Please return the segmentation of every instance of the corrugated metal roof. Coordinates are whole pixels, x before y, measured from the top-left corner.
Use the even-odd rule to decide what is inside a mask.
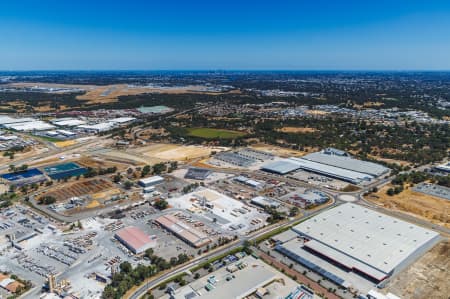
[[[436,232],[405,222],[358,205],[347,203],[326,211],[294,227],[293,229],[338,251],[354,258],[388,274],[403,261],[424,245],[440,237]]]
[[[284,159],[284,160],[275,161],[262,166],[261,169],[267,171],[276,173],[281,174],[286,174],[290,172],[294,171],[300,168],[298,164],[288,159]]]
[[[349,181],[356,184],[365,181],[371,181],[374,177],[368,174],[354,171],[333,166],[299,158],[290,158],[290,160],[297,164],[299,168],[310,171],[330,176],[347,181]]]
[[[374,176],[379,176],[386,173],[390,170],[382,165],[371,162],[359,160],[351,157],[343,156],[335,154],[328,154],[324,152],[314,152],[316,153],[307,154],[301,158],[304,159],[324,164],[341,168],[362,173],[368,174]]]
[[[116,236],[123,241],[129,246],[132,247],[133,250],[138,253],[144,249],[148,248],[150,245],[155,243],[156,242],[149,237],[151,236],[146,235],[146,234],[136,227],[131,226],[122,229],[116,233]]]

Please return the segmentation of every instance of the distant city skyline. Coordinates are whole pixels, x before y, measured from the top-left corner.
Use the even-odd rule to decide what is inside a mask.
[[[0,5],[0,70],[214,70],[387,70],[450,70],[450,1],[420,1],[416,0],[380,1],[266,1],[180,1],[62,1],[49,0],[37,1],[26,0],[5,2]]]

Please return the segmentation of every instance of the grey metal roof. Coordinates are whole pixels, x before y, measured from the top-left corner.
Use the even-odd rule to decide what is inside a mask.
[[[284,160],[275,161],[262,166],[261,169],[264,170],[280,174],[285,174],[291,172],[300,168],[300,166],[296,163],[288,159],[284,159]]]
[[[386,215],[352,203],[347,203],[326,211],[297,225],[292,229],[337,251],[353,258],[385,273],[389,273],[402,262],[428,244],[440,238],[438,233]]]
[[[289,160],[298,165],[298,168],[329,176],[356,184],[360,183],[364,181],[371,181],[374,177],[368,174],[354,171],[347,169],[342,168],[316,162],[308,160],[301,158],[290,158]]]
[[[382,165],[371,162],[364,161],[360,160],[350,157],[342,156],[334,154],[328,154],[322,151],[323,152],[317,152],[305,155],[301,158],[315,162],[337,167],[358,172],[368,174],[374,176],[379,176],[385,174],[390,170],[388,168]]]

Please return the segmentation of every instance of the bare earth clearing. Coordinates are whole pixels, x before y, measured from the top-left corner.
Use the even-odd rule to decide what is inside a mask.
[[[263,144],[256,144],[251,146],[250,147],[256,150],[258,150],[268,152],[281,157],[293,157],[291,156],[299,157],[303,156],[309,153],[315,152],[314,148],[308,148],[303,151],[286,148]]]
[[[402,298],[419,299],[425,298],[442,299],[447,299],[450,293],[450,284],[448,279],[450,274],[450,243],[448,239],[436,245],[433,249],[429,251],[417,261],[390,282],[387,287],[386,291],[391,292]]]
[[[393,186],[387,185],[376,193],[368,196],[367,199],[376,204],[382,205],[386,208],[412,214],[420,218],[431,221],[433,223],[450,228],[450,201],[421,193],[415,192],[408,188],[399,194],[392,196],[386,195],[386,190]]]
[[[283,127],[278,130],[279,131],[285,133],[313,133],[318,131],[317,129],[308,127]]]
[[[175,160],[180,162],[187,161],[199,158],[206,157],[210,156],[211,152],[215,151],[217,152],[223,150],[223,148],[210,147],[202,146],[190,145],[188,146],[172,144],[153,144],[148,146],[140,148],[134,151],[145,156],[156,158],[165,161]]]

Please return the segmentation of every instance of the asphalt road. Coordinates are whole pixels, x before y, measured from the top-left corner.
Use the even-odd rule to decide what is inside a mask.
[[[140,298],[149,290],[173,276],[183,273],[196,266],[203,263],[216,256],[223,254],[243,245],[247,241],[252,241],[265,234],[283,227],[288,227],[297,222],[313,216],[320,213],[324,209],[331,208],[341,203],[334,200],[331,205],[324,206],[322,209],[316,210],[313,212],[303,214],[301,217],[292,219],[287,222],[277,224],[262,229],[247,236],[243,237],[239,240],[228,244],[214,251],[209,252],[192,260],[187,264],[175,268],[159,276],[151,278],[134,291],[128,298],[133,299]]]

